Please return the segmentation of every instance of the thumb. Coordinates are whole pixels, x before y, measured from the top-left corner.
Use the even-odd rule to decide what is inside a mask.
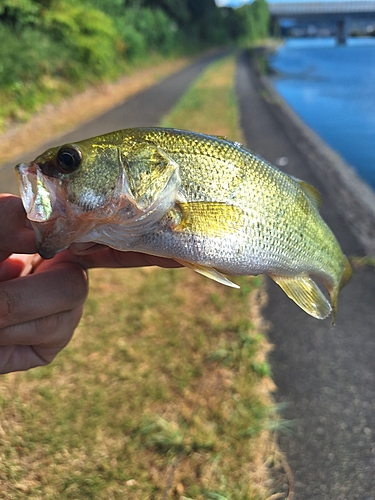
[[[0,194],[0,261],[5,260],[11,253],[20,253],[31,254],[36,252],[34,231],[26,226],[27,218],[20,198],[16,196],[8,194]]]

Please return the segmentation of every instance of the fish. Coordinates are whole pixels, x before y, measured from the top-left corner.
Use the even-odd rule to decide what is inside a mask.
[[[223,137],[169,128],[149,127],[126,129],[49,149],[29,163],[20,163],[16,168],[24,208],[35,232],[38,252],[44,258],[50,258],[77,242],[95,242],[122,251],[134,251],[169,258],[227,286],[238,287],[228,276],[268,274],[303,311],[316,318],[324,319],[333,311],[333,323],[336,316],[339,292],[352,275],[351,267],[334,235],[319,214],[321,199],[319,192],[310,184],[286,174],[240,144]],[[328,291],[329,300],[316,283],[315,279],[321,281]]]

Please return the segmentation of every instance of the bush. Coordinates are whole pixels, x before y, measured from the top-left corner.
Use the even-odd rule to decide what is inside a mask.
[[[39,105],[51,99],[59,86],[56,81],[51,88],[51,79],[56,78],[63,73],[70,56],[69,51],[55,42],[46,34],[28,27],[17,33],[8,26],[0,24],[0,43],[2,54],[0,61],[0,127],[3,120],[8,117],[27,118],[29,113],[37,109]],[[62,87],[57,90],[61,93]]]
[[[169,55],[173,53],[196,51],[200,48],[239,40],[246,44],[268,33],[269,15],[266,0],[257,0],[238,9],[219,9],[213,0],[83,0],[79,2],[72,0],[0,0],[0,128],[2,117],[12,116],[21,117],[34,110],[41,104],[76,86],[82,86],[88,82],[114,78],[122,72],[128,64],[147,59],[154,53]]]
[[[72,85],[81,86],[86,82],[112,78],[123,70],[123,46],[113,20],[100,11],[84,4],[73,4],[68,0],[51,1],[47,0],[38,1],[26,0],[3,0],[0,9],[0,45],[1,49],[0,68],[0,129],[6,117],[25,119],[42,104],[54,99],[58,95],[64,94]]]
[[[120,40],[112,19],[99,10],[80,4],[72,4],[68,1],[62,0],[54,4],[54,9],[46,10],[43,20],[43,25],[53,38],[69,50],[72,61],[76,62],[68,71],[68,78],[79,79],[88,75],[95,78],[110,77],[118,74],[120,54],[118,50]]]
[[[150,52],[161,52],[166,55],[170,54],[176,49],[177,27],[173,22],[162,10],[158,9],[143,8],[141,9],[129,8],[124,11],[122,16],[117,19],[116,24],[119,34],[125,45],[125,55],[131,61],[146,58]]]

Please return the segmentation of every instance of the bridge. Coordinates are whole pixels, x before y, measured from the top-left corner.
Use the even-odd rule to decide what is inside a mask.
[[[296,23],[303,24],[317,25],[324,24],[335,24],[338,43],[345,43],[348,34],[351,21],[355,19],[368,22],[368,24],[375,23],[375,0],[329,1],[291,2],[273,3],[269,3],[269,9],[272,17],[279,21],[287,19]]]

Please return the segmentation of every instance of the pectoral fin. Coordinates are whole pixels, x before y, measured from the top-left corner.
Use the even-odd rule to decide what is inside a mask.
[[[280,286],[287,295],[290,298],[307,313],[318,319],[324,319],[329,315],[332,309],[329,302],[312,279],[307,276],[277,276],[271,275],[270,277]]]
[[[202,275],[220,283],[227,286],[234,288],[240,288],[238,285],[230,281],[230,280],[213,268],[200,265],[179,259],[173,259],[180,263],[184,266],[192,269],[196,272]]]
[[[239,208],[233,205],[228,205],[224,203],[214,202],[192,202],[188,203],[178,203],[176,206],[180,213],[180,220],[173,229],[175,231],[184,231],[199,235],[210,237],[222,237],[226,235],[236,233],[243,224],[243,211]]]

